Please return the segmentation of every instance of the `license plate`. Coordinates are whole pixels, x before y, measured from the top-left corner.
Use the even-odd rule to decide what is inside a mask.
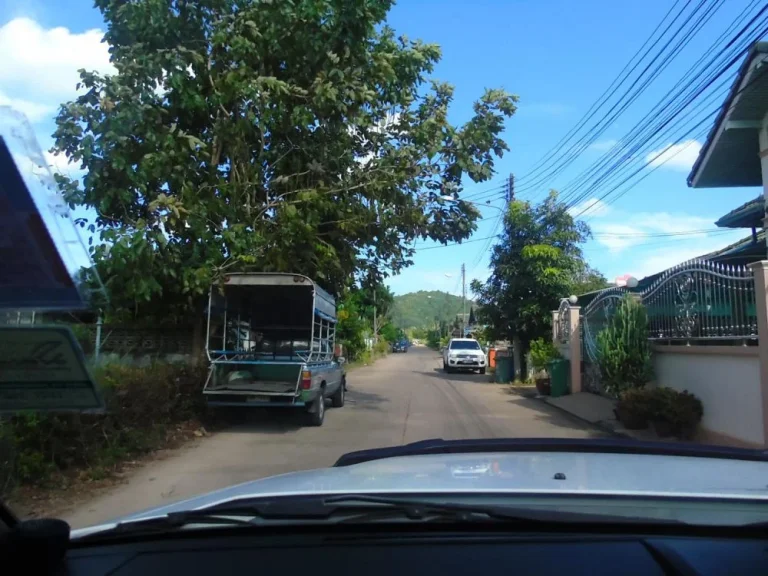
[[[271,401],[269,396],[250,396],[246,398],[246,402],[253,403],[262,403]]]
[[[463,360],[459,362],[463,364],[473,364],[476,363],[472,360]]]

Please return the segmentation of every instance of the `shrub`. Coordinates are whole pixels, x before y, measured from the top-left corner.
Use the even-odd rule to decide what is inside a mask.
[[[603,385],[607,392],[617,396],[625,389],[643,387],[653,376],[651,351],[648,339],[648,322],[646,312],[642,304],[627,294],[621,301],[605,329],[597,335],[597,361]]]
[[[626,389],[620,394],[616,409],[619,420],[624,424],[627,429],[641,429],[646,428],[651,417],[655,406],[654,396],[655,390],[644,389],[640,388]]]
[[[550,361],[558,359],[562,357],[558,349],[552,341],[541,338],[531,341],[530,348],[530,356],[531,364],[536,372],[540,372],[546,370]]]
[[[650,418],[653,422],[659,422],[667,426],[673,435],[686,438],[692,437],[703,416],[703,405],[700,399],[686,390],[682,392],[667,388],[655,389],[654,404]]]
[[[32,413],[13,416],[0,423],[0,442],[3,472],[0,476],[0,491],[7,492],[17,484],[44,484],[53,473],[83,468],[102,476],[121,461],[159,447],[178,424],[201,418],[205,415],[205,402],[201,393],[207,370],[205,365],[156,364],[144,367],[113,365],[99,367],[94,374],[104,398],[106,411],[102,414],[60,414]]]

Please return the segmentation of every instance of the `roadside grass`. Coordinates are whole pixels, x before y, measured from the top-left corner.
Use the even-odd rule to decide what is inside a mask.
[[[90,482],[106,479],[119,470],[122,464],[157,449],[175,445],[193,436],[205,435],[203,421],[207,420],[206,406],[201,391],[207,371],[205,365],[159,364],[143,367],[115,364],[94,368],[94,375],[105,402],[105,412],[100,414],[62,414],[26,413],[15,415],[0,421],[0,497],[5,498],[20,487],[48,488],[65,488],[75,483]]]
[[[371,350],[366,350],[360,353],[360,354],[354,361],[347,363],[346,368],[348,370],[353,370],[374,364],[376,360],[385,357],[389,354],[389,345],[385,342],[380,342]]]

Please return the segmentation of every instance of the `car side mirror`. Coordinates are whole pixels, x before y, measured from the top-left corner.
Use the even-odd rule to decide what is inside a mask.
[[[342,356],[337,358],[337,362],[341,365],[345,364],[346,362],[346,358]]]

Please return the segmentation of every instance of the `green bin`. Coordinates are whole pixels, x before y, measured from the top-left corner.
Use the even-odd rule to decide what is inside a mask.
[[[549,368],[551,389],[550,394],[553,397],[563,396],[569,394],[570,366],[569,360],[565,359],[557,359],[549,362]]]
[[[495,383],[508,383],[512,381],[513,369],[513,360],[511,356],[501,355],[496,354],[495,379]]]

